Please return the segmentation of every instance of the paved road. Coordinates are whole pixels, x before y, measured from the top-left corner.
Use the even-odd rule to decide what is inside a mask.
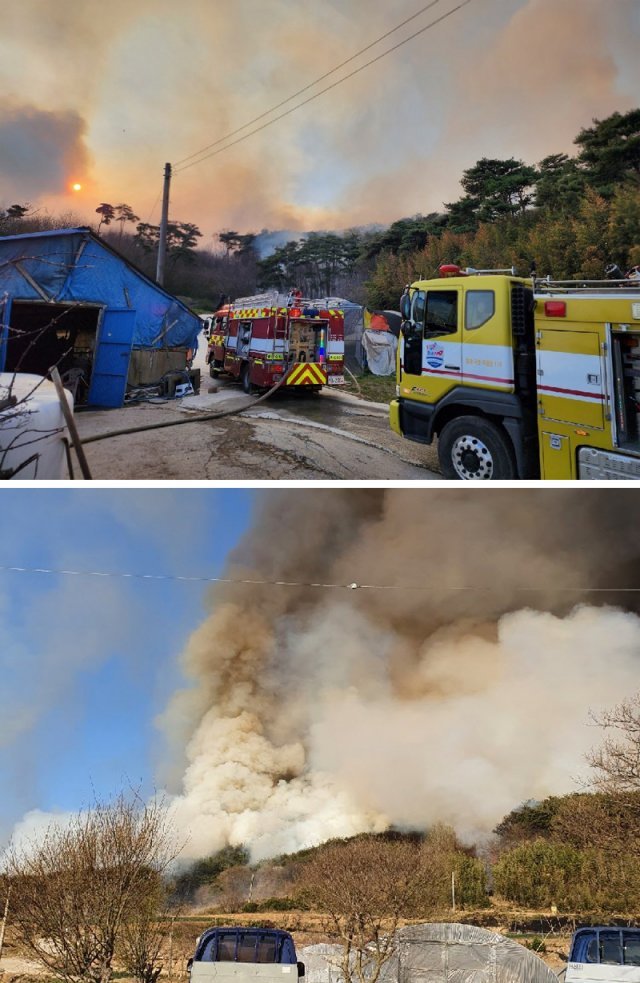
[[[434,450],[397,437],[389,428],[386,408],[327,390],[319,394],[278,394],[256,405],[256,397],[246,397],[237,386],[221,380],[216,385],[217,391],[209,393],[210,381],[204,373],[201,395],[157,404],[141,404],[108,411],[88,411],[77,413],[77,423],[82,437],[173,420],[196,419],[208,414],[248,407],[244,414],[115,437],[86,445],[85,450],[94,479],[110,480],[217,480],[221,481],[292,480],[440,480]]]

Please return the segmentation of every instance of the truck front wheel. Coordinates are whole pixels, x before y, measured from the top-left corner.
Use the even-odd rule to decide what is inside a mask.
[[[440,432],[438,443],[438,457],[443,474],[447,479],[464,480],[509,480],[517,477],[516,468],[512,450],[507,435],[498,425],[481,417],[471,416],[462,416],[449,421]]]

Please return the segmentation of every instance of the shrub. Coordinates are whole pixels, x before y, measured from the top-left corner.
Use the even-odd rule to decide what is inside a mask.
[[[525,947],[533,951],[540,953],[547,953],[547,948],[545,943],[540,937],[536,936],[532,939],[524,942]]]

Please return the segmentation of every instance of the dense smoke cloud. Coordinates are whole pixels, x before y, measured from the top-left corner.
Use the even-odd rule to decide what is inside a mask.
[[[503,815],[525,799],[569,791],[585,768],[584,755],[597,737],[589,726],[589,712],[620,701],[635,689],[640,661],[640,621],[632,612],[592,604],[626,602],[627,594],[592,594],[587,588],[625,587],[638,575],[640,551],[627,534],[635,499],[626,491],[385,491],[271,492],[229,565],[229,576],[297,582],[297,586],[222,584],[211,595],[212,612],[189,640],[182,663],[194,686],[174,696],[165,716],[165,726],[184,751],[182,789],[174,804],[180,825],[190,832],[189,852],[195,857],[229,844],[247,843],[256,858],[294,850],[333,837],[389,825],[424,827],[440,819],[453,824],[461,835],[472,838],[490,831]],[[400,589],[376,590],[303,586],[315,584],[378,584]]]
[[[0,188],[7,187],[13,188],[18,184],[46,193],[57,194],[63,193],[74,175],[82,177],[88,172],[89,154],[85,143],[86,123],[76,111],[44,111],[32,106],[10,104],[0,105],[0,144],[2,151],[0,162]]]

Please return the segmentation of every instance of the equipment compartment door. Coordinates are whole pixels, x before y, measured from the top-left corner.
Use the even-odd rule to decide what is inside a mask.
[[[7,354],[7,347],[11,310],[11,297],[6,294],[0,298],[0,372],[4,371]]]
[[[244,358],[248,358],[251,343],[252,333],[252,321],[244,321],[240,323],[238,330],[237,345],[236,353],[238,357]]]
[[[544,329],[537,333],[537,375],[538,403],[542,418],[598,429],[604,429],[604,412],[605,392],[604,367],[600,349],[600,340],[597,332]]]

